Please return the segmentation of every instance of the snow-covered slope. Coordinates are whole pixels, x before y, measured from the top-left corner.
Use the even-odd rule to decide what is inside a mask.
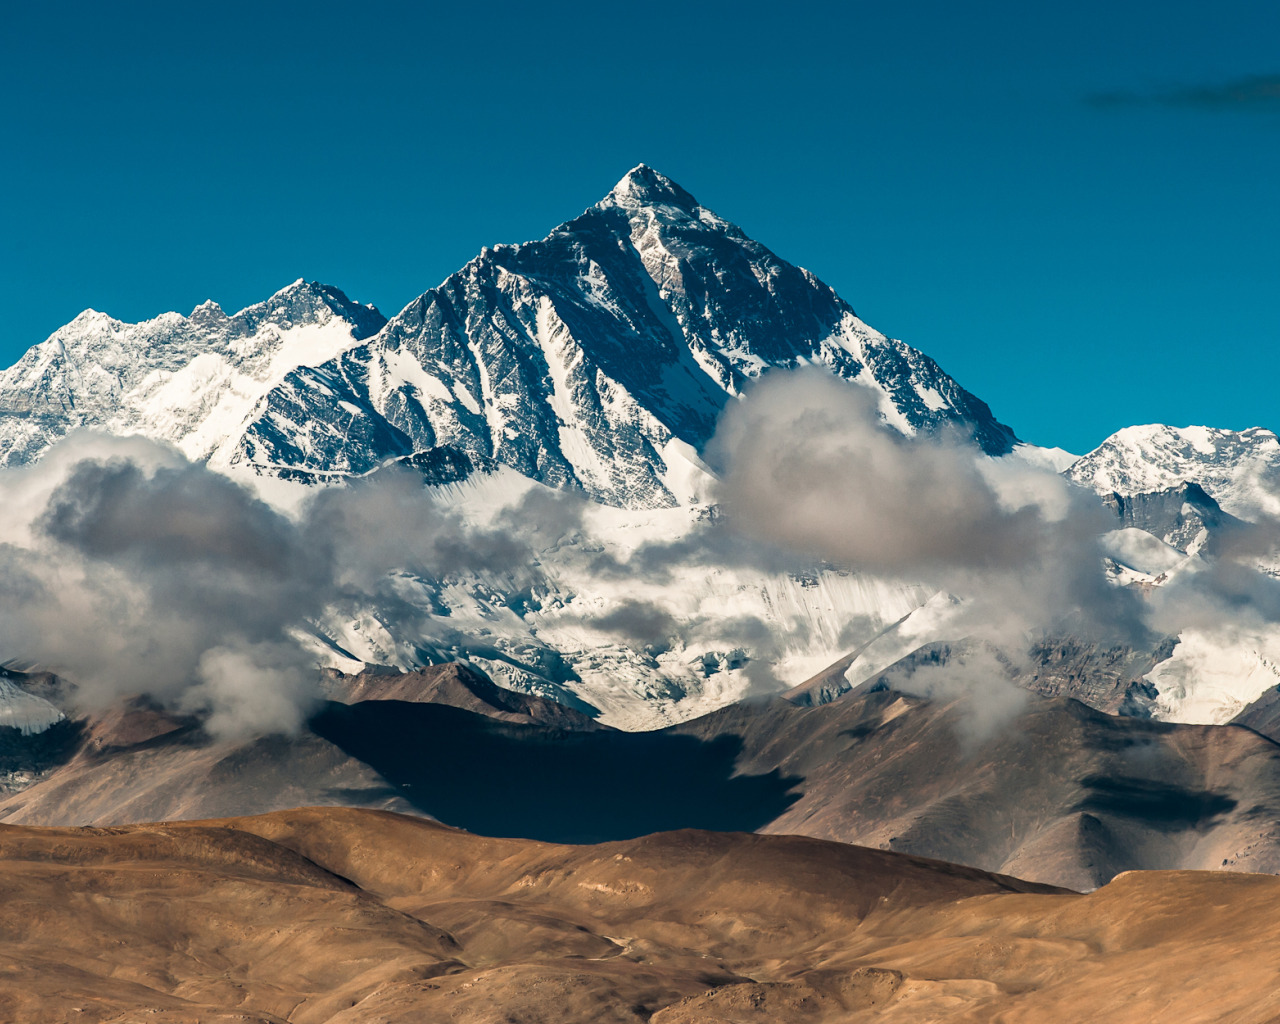
[[[177,444],[189,457],[227,466],[248,423],[260,417],[259,401],[299,365],[319,364],[380,329],[386,321],[373,307],[357,305],[335,288],[299,280],[266,300],[228,317],[215,302],[205,302],[186,317],[171,312],[138,324],[127,324],[90,309],[27,352],[14,366],[0,373],[0,466],[33,462],[49,445],[77,427],[90,426],[121,434],[136,433]]]
[[[1068,468],[1067,477],[1104,495],[1114,493],[1124,496],[1168,490],[1185,482],[1199,484],[1226,512],[1251,522],[1261,514],[1280,515],[1280,439],[1270,430],[1259,428],[1237,431],[1196,426],[1180,428],[1156,424],[1123,428]]]
[[[1157,424],[1124,428],[1069,467],[1064,475],[1100,494],[1125,528],[1111,538],[1125,549],[1113,551],[1115,582],[1154,586],[1195,579],[1223,549],[1223,542],[1248,530],[1246,523],[1280,514],[1280,438],[1262,427],[1238,431],[1195,426],[1180,428]],[[1244,608],[1238,618],[1194,624],[1181,631],[1171,655],[1144,677],[1155,693],[1151,713],[1159,719],[1187,723],[1224,723],[1280,680],[1280,627]],[[1264,560],[1252,568],[1274,576],[1277,568]],[[1158,548],[1149,542],[1156,537],[1172,547]],[[1152,565],[1139,564],[1154,552]]]
[[[59,709],[44,698],[28,692],[0,675],[0,726],[19,730],[23,736],[34,735],[45,731],[65,717]]]
[[[677,551],[684,539],[718,528],[695,507],[622,509],[589,502],[580,528],[547,539],[538,559],[518,573],[465,573],[441,581],[399,576],[396,601],[384,608],[372,604],[359,617],[334,617],[320,624],[317,655],[331,666],[353,672],[364,662],[410,668],[440,660],[466,657],[506,687],[554,699],[585,711],[598,710],[604,723],[627,729],[654,728],[695,717],[754,693],[775,692],[814,673],[928,600],[932,592],[914,584],[822,566],[809,573],[766,572],[742,566],[709,565],[695,554],[665,558],[660,569],[644,574],[601,571],[602,562],[622,563],[643,545],[669,545]],[[442,488],[444,501],[482,527],[540,485],[505,468]],[[412,630],[405,629],[405,605],[417,609]]]

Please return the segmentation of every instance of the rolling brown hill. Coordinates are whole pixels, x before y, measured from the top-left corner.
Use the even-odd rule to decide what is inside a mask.
[[[69,830],[0,826],[0,931],[0,1019],[27,1022],[239,1022],[243,1024],[406,1024],[437,1020],[534,1024],[745,1022],[1107,1022],[1265,1022],[1280,1014],[1280,970],[1272,954],[1280,933],[1280,878],[1191,872],[1133,873],[1085,896],[904,855],[796,837],[682,831],[596,846],[567,846],[474,836],[427,821],[383,812],[323,808],[228,820]]]

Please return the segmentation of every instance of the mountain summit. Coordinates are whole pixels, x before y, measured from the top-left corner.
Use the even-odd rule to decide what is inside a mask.
[[[270,474],[363,474],[389,459],[445,448],[479,465],[502,464],[548,484],[578,486],[600,501],[627,507],[665,506],[693,499],[701,473],[698,457],[725,403],[769,368],[816,364],[877,391],[886,420],[906,433],[956,426],[990,454],[1004,454],[1017,441],[1012,432],[923,353],[868,328],[842,299],[809,272],[791,265],[705,207],[679,185],[643,164],[630,171],[599,203],[538,241],[489,248],[383,325],[377,313],[324,286],[297,284],[228,319],[214,303],[138,325],[79,317],[0,376],[0,457],[11,464],[28,461],[69,428],[86,423],[171,439],[193,455]]]
[[[632,209],[644,207],[651,208],[667,206],[691,215],[701,208],[695,198],[673,181],[642,162],[627,173],[601,202],[599,207],[614,206]]]

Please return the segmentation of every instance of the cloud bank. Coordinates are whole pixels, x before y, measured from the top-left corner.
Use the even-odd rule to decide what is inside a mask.
[[[1010,459],[992,460],[958,435],[907,437],[881,423],[874,391],[845,383],[817,369],[768,374],[743,400],[726,410],[709,452],[723,472],[717,495],[732,528],[764,544],[779,546],[810,560],[828,560],[858,570],[926,583],[967,598],[960,629],[1008,643],[1034,630],[1066,630],[1132,639],[1145,633],[1139,598],[1109,585],[1103,571],[1101,536],[1116,525],[1094,497],[1056,474]]]
[[[880,421],[875,392],[814,369],[772,372],[726,409],[706,453],[718,472],[715,512],[673,539],[647,542],[623,556],[590,536],[591,504],[582,494],[534,487],[479,528],[442,504],[410,471],[390,471],[315,493],[295,516],[284,516],[236,482],[155,442],[80,434],[69,437],[36,466],[0,472],[0,657],[29,660],[75,681],[84,707],[101,707],[123,696],[147,692],[172,707],[200,714],[216,736],[299,729],[315,701],[315,655],[304,633],[335,613],[353,620],[371,608],[398,637],[428,636],[432,611],[403,574],[433,582],[476,571],[533,580],[537,564],[572,546],[575,560],[602,577],[663,582],[700,565],[780,574],[833,565],[957,595],[944,640],[983,640],[1015,669],[1036,638],[1067,635],[1143,649],[1185,629],[1266,628],[1280,621],[1280,581],[1255,569],[1280,548],[1280,523],[1260,522],[1223,539],[1218,557],[1190,560],[1153,591],[1115,587],[1104,573],[1105,538],[1119,525],[1091,492],[1015,458],[991,459],[958,434],[905,437]],[[778,679],[773,665],[807,641],[801,624],[781,630],[749,615],[679,619],[666,607],[635,596],[583,622],[653,657],[713,637],[758,692],[775,692],[797,681]],[[949,695],[945,674],[967,681],[993,675],[993,663],[980,659],[916,676],[915,686]],[[849,643],[872,627],[858,622]]]
[[[0,473],[0,487],[7,496],[0,525],[0,658],[20,657],[66,676],[77,685],[77,699],[86,707],[101,707],[122,696],[146,692],[172,707],[202,714],[211,733],[221,736],[297,730],[312,707],[316,669],[299,633],[329,606],[378,598],[392,569],[407,569],[435,579],[464,568],[505,568],[528,562],[528,550],[508,533],[473,529],[438,505],[410,472],[390,472],[316,494],[295,521],[275,511],[242,485],[155,442],[80,434],[67,439],[36,466]]]

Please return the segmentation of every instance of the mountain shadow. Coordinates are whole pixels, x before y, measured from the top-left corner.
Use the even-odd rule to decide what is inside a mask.
[[[1093,810],[1176,829],[1199,828],[1213,824],[1237,806],[1237,801],[1226,794],[1210,790],[1194,791],[1169,783],[1140,778],[1117,778],[1090,774],[1080,782],[1090,792],[1077,806],[1082,810]]]
[[[743,741],[736,735],[706,739],[665,733],[579,732],[500,722],[453,707],[397,701],[371,701],[350,705],[329,703],[309,722],[312,731],[376,770],[415,808],[443,822],[480,834],[567,843],[586,843],[634,838],[654,832],[690,828],[724,831],[755,831],[780,815],[801,797],[795,790],[804,778],[775,771],[753,775],[734,774]]]

